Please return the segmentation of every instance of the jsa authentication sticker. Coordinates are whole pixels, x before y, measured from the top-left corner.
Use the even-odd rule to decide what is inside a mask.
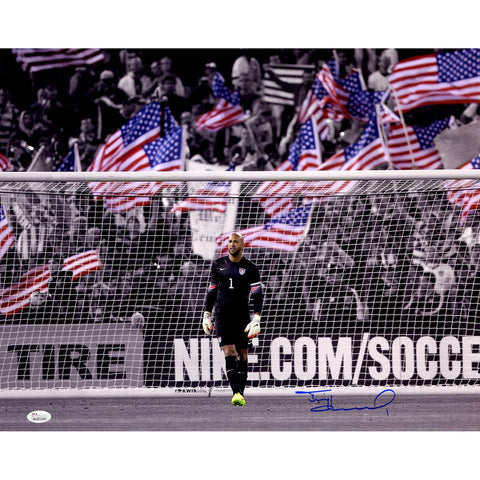
[[[30,422],[35,423],[43,423],[47,422],[51,419],[51,415],[50,413],[46,411],[37,410],[29,413],[28,412],[27,418]]]

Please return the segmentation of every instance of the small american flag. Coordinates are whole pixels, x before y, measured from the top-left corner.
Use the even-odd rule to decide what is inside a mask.
[[[317,126],[313,118],[311,118],[301,126],[296,141],[291,145],[288,158],[275,169],[278,171],[310,171],[319,169],[321,162],[321,147],[318,135]],[[267,181],[262,184],[255,193],[255,197],[259,198],[259,202],[268,214],[272,216],[288,210],[293,206],[293,202],[289,195],[294,188],[296,182],[278,181]]]
[[[198,189],[187,198],[176,205],[169,211],[172,213],[179,212],[183,212],[195,210],[210,210],[222,213],[226,213],[228,202],[228,198],[230,191],[231,182],[226,181],[224,182],[209,182]],[[235,166],[232,162],[227,170],[228,171],[234,171]]]
[[[229,89],[226,87],[224,79],[219,72],[215,72],[212,87],[213,95],[220,100],[212,110],[202,115],[196,120],[195,124],[196,130],[216,131],[240,123],[245,120],[245,116],[240,104],[240,98],[238,92],[231,93]]]
[[[22,275],[18,282],[0,292],[0,312],[6,316],[11,315],[19,311],[28,306],[31,294],[36,291],[42,291],[47,289],[50,276],[49,265],[40,265]],[[72,271],[74,280],[91,272],[103,268],[97,250],[91,250],[78,254],[74,255],[65,259],[62,270],[68,270]]]
[[[121,171],[126,172],[155,171],[169,171],[178,170],[182,168],[185,151],[183,128],[179,126],[173,118],[168,107],[164,107],[164,136],[160,136],[161,105],[155,101],[148,104],[122,127],[118,131],[111,135],[105,144],[99,151],[87,171]],[[106,209],[116,212],[125,211],[140,205],[146,205],[150,203],[150,196],[155,195],[160,189],[174,186],[178,183],[166,182],[90,182],[89,186],[95,197],[103,197]]]
[[[306,233],[311,209],[311,205],[305,205],[300,207],[290,209],[285,213],[279,214],[263,225],[248,228],[238,231],[244,237],[245,247],[258,248],[263,248],[286,251],[295,251]],[[220,255],[225,255],[228,250],[228,239],[231,232],[217,236],[216,242],[220,250]]]
[[[396,109],[405,112],[422,106],[434,104],[463,103],[480,102],[480,49],[464,49],[453,52],[448,52],[414,57],[399,62],[394,66],[393,71],[389,78],[389,82],[393,92],[396,104]]]
[[[442,168],[442,163],[441,158],[433,140],[441,132],[449,127],[449,118],[441,120],[437,120],[425,127],[411,126],[398,124],[391,124],[389,130],[387,145],[388,150],[393,168],[398,170],[423,169],[437,169]]]
[[[57,169],[58,172],[69,172],[82,171],[80,159],[78,149],[78,145],[74,144],[64,159],[61,164]]]
[[[461,208],[460,224],[464,225],[469,214],[480,208],[480,189],[478,185],[478,180],[450,180],[446,182],[447,196],[448,200],[453,204]],[[480,169],[480,154],[471,161],[458,169],[461,170],[465,170]]]
[[[102,264],[100,260],[99,251],[95,249],[92,249],[69,257],[64,260],[63,270],[68,270],[73,272],[73,278],[74,280],[91,272],[102,269]]]
[[[15,237],[12,230],[8,224],[4,209],[2,205],[0,205],[0,259],[3,258],[11,246],[15,241]]]
[[[58,48],[54,49],[14,49],[13,52],[16,57],[16,61],[21,65],[23,70],[32,73],[47,70],[77,66],[86,66],[93,65],[105,61],[105,56],[101,49],[87,49]]]
[[[11,170],[12,166],[10,161],[5,155],[0,153],[0,170],[4,171],[8,171]]]

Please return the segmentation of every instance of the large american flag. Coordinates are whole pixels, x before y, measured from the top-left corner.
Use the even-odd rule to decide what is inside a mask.
[[[87,171],[111,172],[115,171],[130,172],[166,171],[181,170],[185,152],[183,128],[179,126],[172,116],[168,107],[162,107],[157,101],[148,104],[123,126],[113,134],[109,138],[96,155]],[[106,208],[115,212],[122,212],[137,206],[150,204],[150,196],[155,195],[160,189],[176,186],[176,182],[90,182],[89,186],[96,198],[102,197]],[[160,136],[161,108],[164,108],[164,135]]]
[[[290,147],[288,158],[277,167],[275,171],[307,171],[318,170],[321,164],[321,149],[316,122],[311,118],[300,127],[296,141]],[[272,216],[289,210],[293,205],[293,200],[289,196],[295,188],[295,182],[281,181],[266,181],[259,187],[255,193],[255,197],[259,198],[259,202],[268,214]]]
[[[69,48],[55,48],[53,49],[16,49],[12,50],[16,57],[16,61],[21,65],[23,70],[32,73],[47,70],[77,66],[89,66],[105,61],[105,56],[101,49]]]
[[[8,224],[4,209],[2,205],[0,205],[0,259],[3,258],[11,246],[15,241],[15,237],[12,230]]]
[[[248,228],[237,231],[244,237],[245,247],[258,248],[263,248],[286,251],[295,251],[306,233],[311,209],[312,205],[304,205],[300,207],[293,208],[284,213],[277,215],[263,225]],[[216,242],[220,250],[220,255],[225,255],[228,251],[228,239],[232,232],[222,234],[217,237]]]
[[[263,87],[262,100],[267,103],[288,106],[295,106],[295,95],[293,91],[287,90],[272,79],[268,73],[266,72],[263,79]],[[314,65],[292,64],[270,64],[269,67],[281,81],[292,86],[300,86],[303,82],[303,76],[306,71],[313,72],[315,68]]]
[[[405,112],[426,105],[447,103],[463,103],[480,102],[480,49],[464,49],[453,52],[448,52],[414,57],[399,62],[394,66],[393,71],[389,78],[389,82],[396,102],[396,109]]]
[[[438,169],[442,168],[442,163],[441,158],[433,140],[441,132],[449,127],[449,118],[437,120],[427,126],[423,127],[403,125],[398,123],[390,125],[389,130],[387,145],[392,167],[397,170],[424,169]]]
[[[447,194],[448,200],[453,204],[461,208],[460,224],[464,225],[469,214],[480,208],[480,185],[478,185],[478,180],[450,180],[446,182]],[[459,168],[461,170],[465,170],[480,169],[480,154],[471,161]]]
[[[197,130],[216,131],[243,122],[246,117],[240,105],[240,99],[238,91],[231,93],[226,85],[224,79],[219,72],[215,72],[212,87],[212,91],[214,96],[219,99],[216,105],[211,111],[207,112],[196,119],[195,126]]]
[[[24,308],[28,306],[31,294],[36,291],[43,291],[47,289],[50,276],[49,265],[40,265],[23,274],[18,282],[5,289],[0,292],[0,311],[3,315],[8,316],[20,311]],[[74,280],[93,271],[101,269],[102,265],[97,250],[92,250],[77,254],[65,259],[62,270],[72,270]]]
[[[228,198],[230,191],[231,182],[225,181],[223,182],[209,182],[196,190],[185,199],[174,206],[170,211],[171,213],[180,212],[184,212],[194,210],[210,210],[222,213],[226,213],[228,202]],[[227,170],[228,171],[233,171],[235,166],[232,162]]]

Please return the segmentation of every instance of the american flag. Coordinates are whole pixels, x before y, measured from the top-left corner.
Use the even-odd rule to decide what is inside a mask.
[[[387,159],[382,141],[379,132],[377,118],[377,113],[370,115],[370,119],[358,141],[338,152],[319,166],[318,171],[338,170],[340,171],[355,170],[372,170],[387,163]],[[318,182],[308,182],[298,183],[297,194],[305,196],[314,196],[318,195],[322,197],[329,196],[342,192],[344,193],[352,189],[356,182],[348,181],[322,181]]]
[[[183,128],[179,126],[173,118],[168,107],[164,107],[164,136],[160,136],[161,105],[155,101],[148,104],[123,126],[109,137],[107,141],[98,152],[87,171],[111,172],[116,171],[131,172],[166,171],[181,170],[185,153]],[[155,195],[160,189],[174,186],[178,183],[166,182],[90,182],[89,186],[95,197],[103,197],[106,208],[117,213],[128,210],[136,206],[150,204],[150,196]]]
[[[319,169],[321,162],[321,147],[317,130],[317,126],[313,118],[311,118],[301,126],[296,140],[290,148],[288,158],[277,167],[275,171],[310,171]],[[293,205],[293,200],[289,196],[295,187],[295,182],[281,181],[265,181],[256,191],[255,196],[268,214],[272,216],[289,210]]]
[[[6,316],[11,315],[19,311],[28,306],[31,294],[36,291],[43,291],[47,289],[50,276],[49,265],[40,265],[22,275],[18,282],[0,292],[0,312]],[[65,259],[62,270],[72,270],[74,280],[91,272],[102,268],[97,250],[91,250],[78,254],[74,255]]]
[[[10,171],[12,166],[10,160],[4,155],[0,153],[0,170],[5,171]]]
[[[438,169],[442,168],[442,162],[438,151],[433,141],[435,137],[449,126],[449,119],[437,120],[425,127],[411,126],[399,124],[391,124],[389,130],[387,146],[393,168],[397,170],[424,169]]]
[[[224,79],[219,72],[215,72],[212,87],[213,95],[220,100],[212,110],[202,115],[196,119],[195,126],[197,130],[216,131],[220,130],[226,127],[240,123],[246,119],[245,115],[240,105],[240,98],[238,92],[231,93],[226,85]]]
[[[226,213],[228,202],[228,198],[230,191],[230,186],[231,182],[226,181],[224,182],[209,182],[196,190],[184,200],[174,206],[170,211],[171,213],[180,212],[184,212],[194,210],[210,210],[222,213]],[[227,170],[228,171],[234,171],[235,166],[232,162]]]
[[[0,259],[4,257],[10,247],[15,241],[15,237],[12,230],[8,224],[4,209],[2,205],[0,205]]]
[[[290,106],[295,106],[295,95],[293,91],[287,90],[272,79],[267,72],[264,76],[263,81],[263,90],[262,99],[265,103]],[[303,76],[306,71],[313,72],[315,68],[313,65],[289,64],[270,64],[269,67],[281,81],[292,86],[300,86],[303,82]]]
[[[248,228],[238,231],[244,238],[245,247],[258,248],[263,248],[286,251],[295,251],[299,243],[306,233],[311,209],[311,205],[304,205],[304,206],[293,208],[284,213],[277,215],[263,225]],[[216,240],[221,255],[225,255],[228,251],[228,239],[231,232],[219,235]]]
[[[82,48],[78,49],[66,48],[56,48],[54,49],[16,49],[12,50],[16,57],[16,61],[21,65],[23,70],[32,73],[47,70],[77,66],[89,66],[105,61],[105,56],[101,49],[88,49]]]
[[[389,79],[396,103],[396,109],[405,112],[426,105],[447,103],[465,103],[480,102],[480,49],[464,49],[459,51],[418,56],[398,62],[394,67]]]
[[[446,182],[447,196],[448,200],[453,204],[461,208],[460,224],[464,225],[469,214],[480,208],[480,189],[478,185],[478,180],[470,180],[450,180]],[[461,170],[465,170],[480,169],[480,154],[471,161],[458,169]]]
[[[67,155],[63,160],[61,164],[57,169],[58,172],[69,172],[82,171],[80,159],[79,157],[78,146],[76,143],[70,150]]]
[[[68,270],[73,272],[73,278],[74,280],[91,272],[102,269],[102,265],[99,254],[99,250],[94,249],[79,253],[69,257],[64,260],[63,270]]]

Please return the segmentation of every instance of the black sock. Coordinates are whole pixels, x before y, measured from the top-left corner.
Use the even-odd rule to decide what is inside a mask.
[[[240,392],[238,380],[239,381],[238,375],[237,364],[237,359],[235,355],[225,356],[226,372],[228,380],[234,394]]]
[[[246,360],[239,360],[238,363],[238,383],[240,391],[242,395],[244,394],[244,390],[247,382],[248,368],[248,361]]]

